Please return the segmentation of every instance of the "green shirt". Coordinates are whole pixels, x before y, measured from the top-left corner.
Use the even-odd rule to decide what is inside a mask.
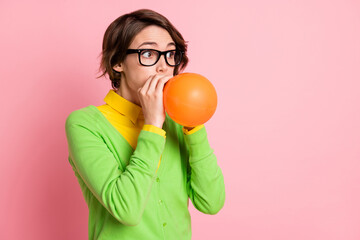
[[[69,161],[80,185],[84,197],[89,209],[89,239],[191,239],[191,222],[188,206],[190,198],[195,208],[204,213],[215,214],[223,207],[225,199],[225,190],[223,176],[212,149],[209,144],[205,127],[190,135],[185,135],[182,130],[182,126],[176,123],[166,115],[163,128],[166,132],[166,139],[157,133],[141,130],[135,151],[124,138],[110,123],[95,106],[91,105],[71,113],[66,120],[66,132],[69,150]],[[157,172],[157,165],[161,156],[161,164]]]

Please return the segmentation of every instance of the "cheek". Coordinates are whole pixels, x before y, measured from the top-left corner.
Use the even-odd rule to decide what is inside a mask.
[[[174,75],[175,67],[173,67],[169,69],[168,74],[173,75]]]
[[[128,57],[125,62],[124,65],[124,73],[126,80],[127,83],[131,89],[135,90],[142,86],[145,82],[147,78],[147,69],[140,65],[135,57],[132,58]]]
[[[151,70],[151,67],[148,67],[141,66],[137,67],[133,67],[129,73],[129,85],[131,85],[133,89],[137,89],[143,86],[145,82],[149,79],[150,76],[155,74],[154,71]]]

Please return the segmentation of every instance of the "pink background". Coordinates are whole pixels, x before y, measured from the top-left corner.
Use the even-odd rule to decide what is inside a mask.
[[[200,73],[212,81],[218,93],[219,100],[217,112],[206,125],[210,142],[215,151],[226,181],[226,204],[216,216],[205,215],[191,208],[193,232],[193,239],[209,239],[284,240],[322,239],[331,240],[360,240],[360,2],[354,0],[322,1],[318,0],[296,1],[192,1],[188,0],[175,2],[163,1],[2,1],[0,3],[0,55],[1,118],[0,195],[0,239],[87,239],[87,208],[78,184],[67,159],[67,146],[64,129],[65,120],[70,111],[90,105],[100,105],[111,84],[107,79],[96,79],[103,34],[107,26],[120,15],[141,8],[151,8],[167,16],[180,31],[189,43],[190,64],[186,71]]]

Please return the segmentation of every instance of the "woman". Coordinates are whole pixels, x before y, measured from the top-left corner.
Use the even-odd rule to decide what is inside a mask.
[[[89,239],[191,239],[191,224],[188,206],[190,198],[196,209],[207,214],[215,214],[222,208],[225,198],[225,193],[223,177],[215,155],[210,147],[204,125],[192,128],[175,123],[164,111],[162,91],[165,83],[185,67],[188,61],[186,54],[187,46],[182,36],[165,17],[151,10],[139,10],[120,17],[110,24],[104,35],[101,66],[104,75],[108,75],[112,82],[112,88],[104,99],[106,104],[96,107],[92,105],[73,112],[66,119],[66,131],[69,149],[69,161],[77,178],[89,210]]]

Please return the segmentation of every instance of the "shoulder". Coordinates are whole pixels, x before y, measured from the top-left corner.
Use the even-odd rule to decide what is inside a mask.
[[[65,124],[66,127],[76,124],[77,125],[83,125],[92,124],[100,119],[99,112],[94,105],[89,105],[89,106],[76,110],[72,112],[67,116]]]

